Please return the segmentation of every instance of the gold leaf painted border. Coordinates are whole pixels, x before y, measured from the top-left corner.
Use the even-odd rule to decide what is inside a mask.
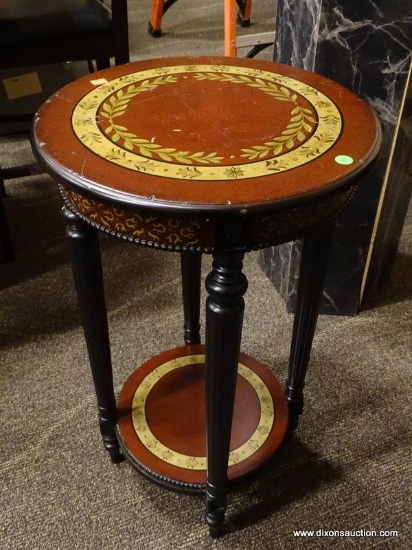
[[[189,173],[190,167],[177,162],[151,158],[151,174],[169,179],[183,179],[189,177],[194,180],[206,181],[254,178],[272,174],[276,163],[275,172],[281,172],[303,165],[326,152],[338,141],[342,128],[341,114],[335,104],[321,92],[297,80],[278,74],[258,69],[227,65],[200,65],[180,65],[164,67],[129,74],[99,86],[84,96],[74,108],[72,116],[72,124],[74,133],[85,146],[97,155],[119,166],[143,173],[148,158],[136,152],[118,146],[103,133],[98,124],[98,112],[102,104],[112,95],[129,86],[138,86],[146,81],[162,77],[193,73],[197,75],[214,73],[217,77],[228,76],[255,80],[259,86],[258,78],[268,89],[272,86],[278,90],[282,87],[288,90],[292,90],[306,99],[313,107],[318,114],[318,123],[311,137],[291,151],[285,144],[282,154],[272,158],[277,146],[264,145],[271,150],[261,157],[252,155],[257,151],[252,147],[244,152],[250,162],[227,165],[216,165],[212,162],[204,166],[197,165],[195,170]],[[298,131],[294,137],[299,141]]]
[[[201,365],[205,363],[205,354],[199,354],[179,357],[166,362],[159,366],[148,374],[142,381],[136,390],[132,403],[132,423],[137,436],[145,447],[158,458],[174,466],[194,470],[206,470],[207,464],[207,457],[197,457],[182,454],[167,447],[155,437],[147,423],[145,412],[145,404],[150,391],[161,378],[175,369],[189,365]],[[238,373],[248,381],[254,389],[259,400],[261,412],[258,425],[248,441],[236,449],[230,452],[229,459],[229,466],[237,464],[248,458],[261,448],[267,439],[273,426],[275,418],[275,413],[272,396],[264,383],[258,375],[239,362],[238,367]]]

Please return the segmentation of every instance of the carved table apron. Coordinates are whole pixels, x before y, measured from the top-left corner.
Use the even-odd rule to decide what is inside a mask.
[[[309,72],[277,64],[247,59],[205,57],[155,59],[113,68],[85,77],[62,89],[43,105],[35,118],[32,137],[33,149],[40,163],[58,183],[65,204],[64,211],[75,281],[99,408],[99,419],[103,441],[114,463],[125,457],[148,477],[172,489],[206,492],[206,519],[212,535],[218,535],[224,520],[228,481],[245,477],[268,461],[285,438],[296,428],[303,406],[303,388],[317,317],[317,310],[334,220],[350,199],[360,178],[371,168],[379,152],[381,136],[376,117],[363,101],[336,83]],[[160,353],[133,372],[115,401],[98,235],[98,230],[140,245],[181,253],[185,346]],[[243,311],[247,280],[241,269],[244,253],[304,236],[298,303],[295,316],[288,377],[284,391],[266,368],[240,351]],[[200,344],[199,325],[200,297],[200,262],[202,253],[213,254],[213,267],[206,280],[207,297],[205,345]]]

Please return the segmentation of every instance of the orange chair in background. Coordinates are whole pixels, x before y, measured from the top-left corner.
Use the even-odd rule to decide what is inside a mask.
[[[226,56],[236,57],[236,22],[243,27],[250,27],[250,17],[252,0],[224,0],[224,24],[225,28],[224,37],[224,52]],[[153,37],[161,37],[161,28],[162,18],[166,11],[178,0],[152,0],[152,5],[150,18],[149,22],[148,31]]]

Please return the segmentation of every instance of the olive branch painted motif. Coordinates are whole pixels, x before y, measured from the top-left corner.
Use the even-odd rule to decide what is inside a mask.
[[[139,86],[133,84],[129,86],[126,91],[121,89],[107,101],[103,104],[102,108],[101,115],[109,120],[109,125],[105,130],[105,134],[112,134],[111,139],[114,143],[118,143],[122,139],[124,148],[131,151],[136,148],[143,157],[153,158],[154,154],[163,160],[167,161],[171,161],[175,160],[182,163],[193,164],[194,161],[201,164],[220,163],[224,157],[218,157],[216,152],[207,153],[201,152],[190,153],[189,151],[179,151],[173,148],[164,147],[145,139],[140,138],[131,132],[125,127],[115,123],[114,119],[124,114],[131,99],[140,93],[151,90],[161,85],[176,82],[177,78],[171,75],[169,76],[160,76],[156,78],[144,80]]]
[[[275,136],[272,140],[259,146],[253,146],[249,149],[242,149],[243,154],[240,156],[253,160],[257,158],[263,158],[270,154],[273,156],[278,156],[286,149],[290,150],[294,147],[296,141],[300,143],[307,139],[303,131],[311,132],[315,121],[311,111],[298,105],[297,100],[297,95],[283,86],[280,86],[272,82],[268,82],[258,77],[250,77],[241,75],[235,76],[227,74],[204,73],[195,75],[196,80],[207,80],[222,81],[243,84],[260,89],[263,92],[275,98],[279,101],[290,102],[295,105],[291,112],[291,118],[289,123],[279,136]]]
[[[111,134],[111,140],[115,143],[123,141],[123,147],[130,151],[137,149],[142,156],[152,159],[154,155],[165,161],[175,161],[188,164],[198,163],[203,164],[220,164],[224,157],[217,156],[216,152],[206,153],[202,151],[193,153],[186,151],[179,151],[173,148],[165,147],[137,136],[125,127],[115,123],[114,119],[124,114],[131,99],[139,94],[153,89],[164,84],[176,82],[179,77],[171,75],[145,80],[138,85],[132,84],[125,91],[121,89],[102,105],[101,115],[109,120],[109,126],[104,130],[107,135]],[[261,159],[270,155],[277,156],[294,147],[296,142],[302,143],[306,138],[304,131],[310,133],[316,122],[311,111],[300,106],[297,102],[297,95],[285,87],[256,77],[218,73],[198,73],[193,76],[199,81],[205,80],[222,81],[245,85],[257,88],[280,101],[288,102],[294,105],[289,123],[279,136],[275,136],[272,140],[260,145],[253,146],[249,149],[241,149],[243,157],[249,160]]]

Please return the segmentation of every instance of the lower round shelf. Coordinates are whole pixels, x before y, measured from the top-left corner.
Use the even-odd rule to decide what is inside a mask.
[[[203,345],[190,345],[166,351],[152,358],[132,373],[122,388],[118,402],[118,412],[119,416],[117,430],[122,450],[128,460],[139,470],[153,480],[169,488],[191,492],[203,491],[206,478],[206,453],[204,379],[205,350]],[[229,479],[234,481],[246,476],[259,468],[272,457],[282,442],[287,428],[287,406],[282,390],[276,379],[264,366],[245,354],[240,354],[232,429],[228,473]]]

